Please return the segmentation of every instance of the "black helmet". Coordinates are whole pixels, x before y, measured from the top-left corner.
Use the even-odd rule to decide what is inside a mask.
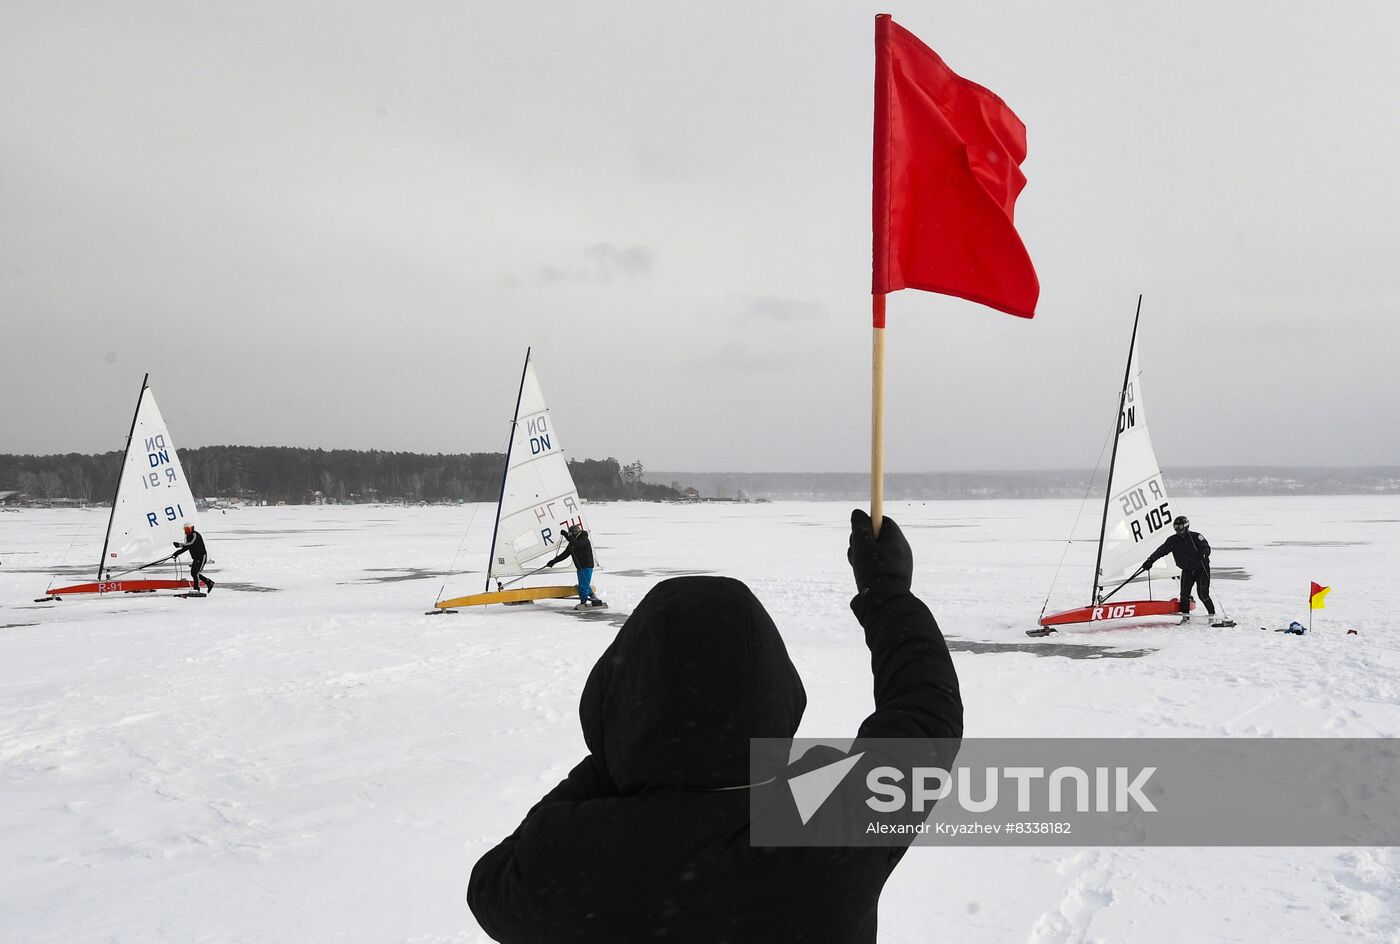
[[[1188,517],[1181,515],[1175,518],[1173,522],[1173,527],[1178,533],[1188,529],[1190,523]]]
[[[576,523],[568,526],[565,533],[572,536],[576,536],[582,532],[582,526]]]

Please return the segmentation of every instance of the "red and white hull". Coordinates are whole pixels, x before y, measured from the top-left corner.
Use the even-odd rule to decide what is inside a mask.
[[[1040,625],[1046,627],[1070,624],[1087,623],[1142,617],[1179,615],[1179,599],[1166,600],[1148,600],[1113,602],[1071,609],[1039,618]],[[1195,609],[1194,599],[1189,605],[1190,609]]]
[[[49,593],[50,598],[60,598],[67,595],[80,594],[144,593],[162,590],[176,590],[189,591],[193,587],[188,579],[137,579],[135,580],[114,580],[84,583],[61,588],[52,589]]]

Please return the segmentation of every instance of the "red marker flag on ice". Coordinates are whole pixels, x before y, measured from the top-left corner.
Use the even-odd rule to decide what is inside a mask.
[[[876,17],[876,62],[873,213],[873,293],[878,296],[907,287],[961,297],[1020,317],[1033,317],[1039,293],[1038,280],[1028,254],[1013,224],[1014,203],[1027,181],[1019,168],[1026,155],[1026,126],[996,94],[955,74],[934,51],[884,13]]]
[[[1311,582],[1310,595],[1310,609],[1314,610],[1325,608],[1325,597],[1330,591],[1330,587],[1323,586],[1315,582]]]

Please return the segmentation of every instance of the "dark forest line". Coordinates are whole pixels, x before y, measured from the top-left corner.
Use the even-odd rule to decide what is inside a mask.
[[[495,501],[499,495],[504,458],[502,453],[439,454],[279,447],[213,446],[181,450],[180,459],[195,497],[270,503],[306,504],[319,502]],[[120,451],[96,454],[30,455],[0,455],[0,493],[13,492],[8,501],[67,501],[109,503],[115,491],[122,455]],[[667,500],[681,497],[677,488],[644,482],[641,462],[624,465],[611,458],[569,460],[569,467],[580,496],[586,500]]]

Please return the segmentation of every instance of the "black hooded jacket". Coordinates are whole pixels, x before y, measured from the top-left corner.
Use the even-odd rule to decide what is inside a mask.
[[[593,568],[595,565],[589,532],[582,530],[576,535],[571,535],[567,532],[562,533],[566,541],[566,546],[545,566],[552,566],[567,557],[572,557],[573,564],[577,569]]]
[[[1183,571],[1201,571],[1209,568],[1211,549],[1209,543],[1201,534],[1189,530],[1181,533],[1175,533],[1166,539],[1160,547],[1147,558],[1145,566],[1149,567],[1157,560],[1171,553],[1177,567]]]
[[[785,789],[781,781],[737,790],[749,782],[749,737],[792,737],[806,705],[803,685],[772,620],[744,583],[724,577],[683,577],[661,582],[645,597],[590,673],[579,710],[589,754],[529,812],[517,831],[476,862],[467,898],[480,926],[497,941],[702,944],[767,944],[875,941],[878,897],[904,848],[754,848],[749,841],[750,791]],[[861,737],[961,737],[962,711],[957,679],[946,645],[929,610],[906,589],[868,590],[851,603],[871,649],[876,709],[859,728]]]

